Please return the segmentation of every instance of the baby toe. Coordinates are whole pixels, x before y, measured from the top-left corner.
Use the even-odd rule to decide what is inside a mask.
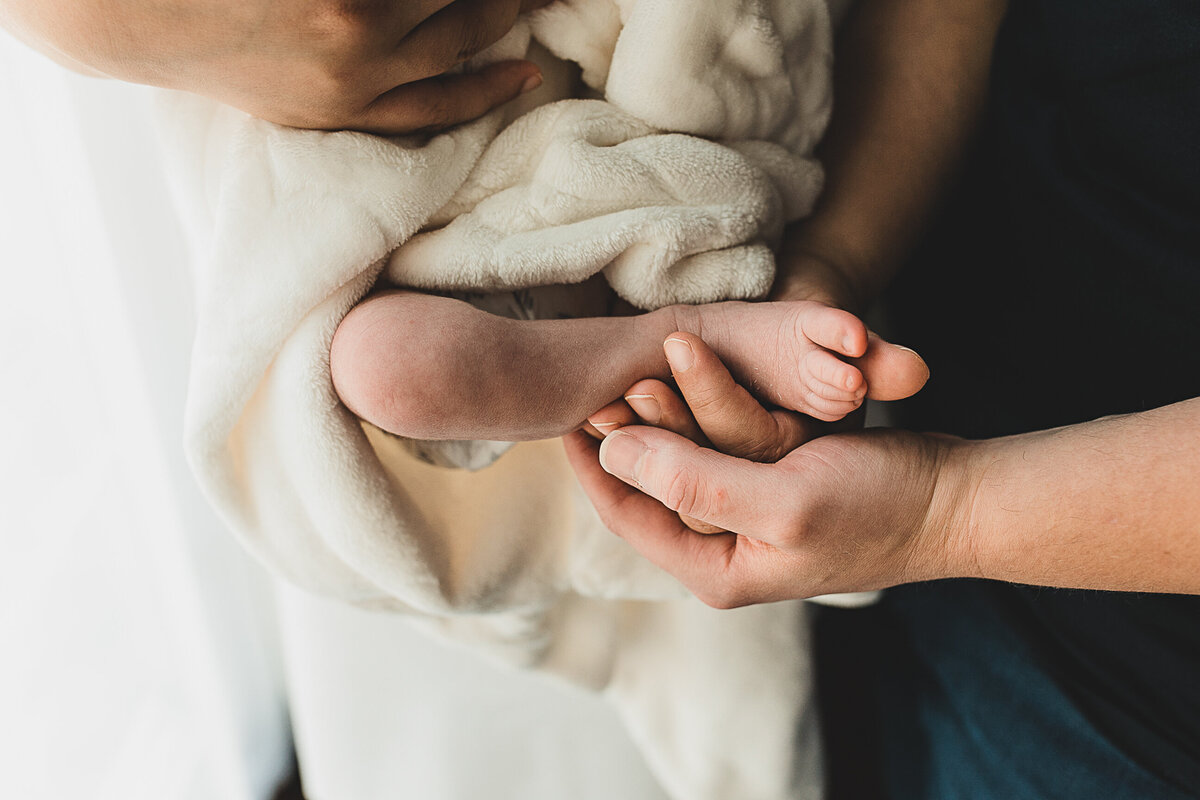
[[[813,394],[809,397],[808,408],[800,410],[816,419],[826,422],[832,422],[840,420],[856,410],[861,404],[861,400],[829,400]]]
[[[861,371],[854,366],[843,361],[828,351],[815,350],[807,354],[802,364],[801,377],[805,384],[815,393],[824,399],[833,400],[853,400],[862,396],[865,391],[865,382]]]
[[[802,336],[823,347],[849,357],[860,357],[867,351],[868,337],[866,325],[852,314],[843,310],[817,303],[805,303],[800,313],[800,329]]]

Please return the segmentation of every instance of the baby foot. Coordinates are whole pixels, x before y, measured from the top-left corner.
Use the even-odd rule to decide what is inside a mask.
[[[839,420],[859,407],[866,397],[879,400],[894,400],[912,395],[922,387],[930,374],[924,362],[914,351],[885,341],[868,330],[863,322],[848,312],[811,301],[764,303],[722,303],[682,311],[680,329],[696,334],[711,346],[731,370],[754,393],[774,403],[825,421]]]

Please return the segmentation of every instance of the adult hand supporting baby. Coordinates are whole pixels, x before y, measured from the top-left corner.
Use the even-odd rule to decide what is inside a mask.
[[[357,129],[393,135],[447,127],[479,116],[541,83],[538,67],[526,61],[500,62],[470,74],[442,75],[504,36],[520,13],[547,4],[550,0],[413,0],[400,2],[361,0],[127,0],[0,0],[0,24],[43,53],[78,71],[202,94],[279,124],[318,129]]]
[[[804,442],[774,463],[761,463],[709,450],[674,431],[637,425],[609,434],[602,446],[581,432],[566,439],[568,457],[603,521],[647,558],[672,573],[705,602],[720,607],[885,587],[900,583],[950,577],[975,577],[1038,585],[1143,592],[1200,593],[1200,540],[1195,535],[1200,506],[1193,484],[1200,457],[1200,398],[1138,413],[1111,417],[1057,429],[978,441],[884,429],[829,434]],[[730,379],[714,355],[694,340],[696,375],[680,386],[708,386],[708,403],[699,405],[704,430],[714,430],[715,417],[725,417],[728,435],[736,437],[738,420],[747,425],[743,442],[770,432],[762,408]],[[684,525],[679,513],[731,532],[705,535]],[[781,423],[779,441],[807,436],[802,423]]]
[[[598,439],[623,426],[647,424],[678,434],[703,447],[712,447],[727,455],[772,464],[797,447],[820,434],[822,428],[857,428],[862,415],[858,413],[836,423],[821,423],[807,416],[781,409],[767,410],[736,382],[717,356],[699,337],[679,331],[666,341],[664,347],[675,383],[683,399],[667,384],[657,379],[645,379],[632,386],[624,397],[590,416],[584,431]],[[681,513],[679,517],[691,530],[708,534],[724,532],[722,528]]]
[[[695,428],[719,448],[754,458],[739,458],[699,446],[690,439],[683,410],[674,406],[666,393],[643,386],[657,400],[659,423],[681,432],[641,426],[624,427],[599,445],[582,433],[567,438],[567,453],[581,482],[606,524],[652,561],[672,573],[709,605],[728,607],[843,591],[855,591],[967,572],[971,557],[944,533],[966,527],[950,517],[961,509],[959,471],[944,469],[965,445],[953,439],[877,430],[816,436],[819,423],[788,412],[768,411],[734,381],[717,357],[696,337],[684,337],[694,353],[693,365],[675,378],[695,414]],[[680,514],[731,532],[704,535],[680,521]]]

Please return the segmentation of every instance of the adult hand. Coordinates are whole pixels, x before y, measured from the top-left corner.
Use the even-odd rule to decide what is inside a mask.
[[[641,380],[630,388],[622,398],[590,416],[584,430],[598,440],[624,426],[646,424],[676,433],[701,446],[712,447],[728,455],[760,462],[775,462],[804,442],[818,435],[825,424],[803,415],[781,409],[768,410],[755,401],[744,388],[737,384],[716,355],[699,337],[678,331],[665,342],[664,349],[681,397],[664,382],[654,379]],[[700,533],[718,533],[724,529],[680,513],[683,524]]]
[[[775,462],[804,442],[830,430],[858,427],[860,420],[843,421],[832,425],[788,410],[765,408],[735,381],[718,357],[700,337],[684,332],[675,332],[664,342],[664,351],[679,394],[661,380],[647,379],[634,384],[622,398],[590,416],[586,430],[598,439],[624,426],[645,424],[669,430],[703,446],[710,446],[726,454],[761,462]]]
[[[863,416],[861,407],[834,426],[782,409],[766,410],[733,380],[710,348],[696,336],[677,331],[665,341],[664,350],[683,401],[660,380],[643,380],[629,389],[624,397],[590,416],[584,430],[599,439],[622,426],[644,423],[671,430],[701,445],[712,445],[723,453],[757,461],[775,461],[814,436],[861,427]],[[920,386],[912,383],[911,354],[884,344],[870,332],[865,354],[851,360],[868,378],[869,396],[890,400],[910,393]],[[714,533],[712,526],[684,517],[684,522],[699,532]]]
[[[0,0],[0,22],[37,48],[69,65],[85,65],[107,76],[203,94],[279,124],[322,129],[350,128],[394,135],[447,127],[479,116],[541,83],[538,67],[526,61],[501,62],[469,74],[443,75],[505,35],[521,12],[545,5],[551,0],[319,0],[165,0]]]
[[[763,436],[768,448],[782,448],[790,441],[805,441],[772,463],[761,463],[709,450],[674,432],[641,426],[626,427],[609,435],[601,446],[579,432],[566,439],[567,453],[584,488],[607,525],[655,563],[674,574],[703,601],[720,608],[836,592],[869,590],[908,581],[962,574],[970,556],[964,538],[948,534],[966,529],[955,516],[963,506],[958,470],[959,442],[953,439],[879,430],[832,434],[809,440],[812,423],[796,416],[767,411],[735,383],[712,353],[698,341],[691,343],[697,354],[688,386],[710,386],[706,436],[725,443],[742,441],[745,432]],[[730,532],[704,535],[683,524],[678,514]]]

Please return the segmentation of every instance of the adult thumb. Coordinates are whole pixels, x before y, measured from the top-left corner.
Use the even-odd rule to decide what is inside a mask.
[[[620,429],[606,437],[600,448],[600,463],[607,472],[644,492],[674,511],[730,531],[750,535],[757,531],[771,528],[772,499],[784,490],[781,471],[774,466],[733,457],[697,445],[682,436],[657,428],[633,426]]]

